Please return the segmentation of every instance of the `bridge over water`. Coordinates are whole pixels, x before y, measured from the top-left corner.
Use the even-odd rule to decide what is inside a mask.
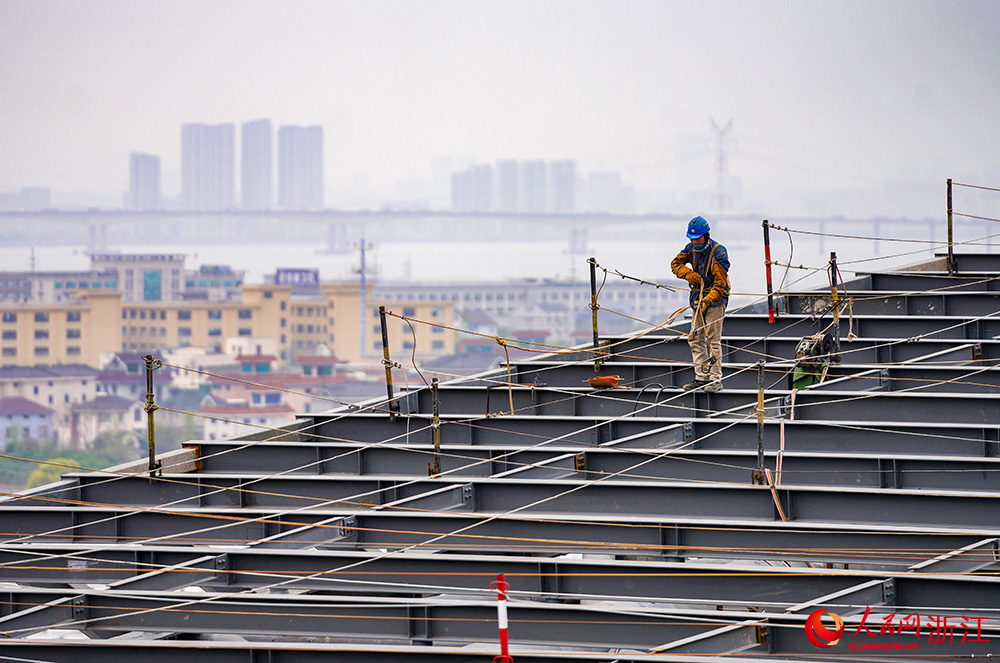
[[[484,241],[526,242],[565,239],[570,254],[586,254],[590,238],[607,235],[616,239],[642,239],[652,232],[678,233],[690,214],[529,213],[386,210],[245,211],[131,211],[92,209],[87,210],[0,211],[0,239],[9,245],[40,246],[77,243],[86,246],[88,252],[107,251],[110,245],[158,242],[181,243],[324,243],[328,252],[348,252],[363,237],[376,237],[383,241],[417,242]],[[904,237],[919,240],[946,241],[946,221],[941,219],[872,218],[861,219],[802,217],[769,219],[777,225],[819,234],[820,251],[827,233],[871,237],[876,255],[880,250],[878,238]],[[713,215],[712,224],[719,237],[759,237],[762,217],[746,215]],[[986,221],[963,219],[956,228],[956,241],[988,236],[992,230]]]

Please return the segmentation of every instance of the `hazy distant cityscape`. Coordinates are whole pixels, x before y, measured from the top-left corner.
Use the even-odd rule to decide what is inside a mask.
[[[779,190],[752,195],[744,190],[743,176],[730,167],[738,148],[732,134],[732,120],[721,130],[713,119],[706,134],[677,137],[674,148],[676,180],[663,183],[662,190],[640,190],[619,170],[582,170],[575,159],[501,159],[491,163],[464,156],[433,158],[427,179],[398,182],[395,194],[373,194],[360,180],[352,186],[337,182],[331,187],[325,168],[328,159],[337,159],[326,150],[323,126],[274,125],[267,118],[235,124],[184,123],[180,128],[181,164],[165,164],[159,155],[132,151],[122,167],[129,187],[123,193],[62,191],[46,186],[25,186],[13,191],[0,191],[0,211],[80,210],[183,211],[303,211],[328,209],[532,213],[686,214],[690,209],[718,215],[740,215],[868,218],[881,216],[922,219],[938,215],[942,209],[943,181],[951,174],[941,171],[918,177],[899,177],[841,191]],[[1000,181],[1000,166],[977,176],[988,181]],[[973,202],[979,213],[990,214],[995,201]]]

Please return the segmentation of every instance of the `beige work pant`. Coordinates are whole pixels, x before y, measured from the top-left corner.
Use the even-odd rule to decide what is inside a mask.
[[[695,379],[701,381],[717,381],[722,379],[722,358],[721,339],[725,306],[720,305],[709,307],[705,313],[703,323],[702,316],[696,314],[692,320],[692,332],[688,338],[695,367]],[[717,360],[714,364],[709,364],[713,353]]]

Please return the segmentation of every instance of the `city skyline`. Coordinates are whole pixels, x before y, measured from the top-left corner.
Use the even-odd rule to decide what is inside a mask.
[[[487,2],[357,3],[171,2],[121,5],[91,0],[57,4],[0,1],[0,191],[50,187],[57,204],[71,193],[121,201],[129,186],[127,164],[131,151],[161,156],[164,197],[180,195],[180,159],[175,126],[195,120],[213,124],[267,116],[276,125],[324,126],[327,141],[324,162],[326,204],[352,208],[430,199],[438,208],[447,205],[447,175],[479,162],[575,160],[578,172],[615,172],[638,191],[643,208],[691,207],[711,198],[718,174],[712,122],[731,126],[727,173],[741,179],[744,211],[796,206],[790,211],[856,215],[865,208],[879,214],[949,177],[990,185],[1000,178],[1000,130],[992,119],[1000,100],[1000,48],[991,35],[1000,18],[1000,5],[959,0],[851,3],[722,0],[697,6],[679,2]],[[926,213],[924,202],[900,213]]]

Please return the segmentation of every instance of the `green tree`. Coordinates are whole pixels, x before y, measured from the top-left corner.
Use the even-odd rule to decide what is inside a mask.
[[[70,472],[81,467],[73,458],[57,457],[41,463],[29,476],[25,487],[29,489],[39,486],[58,481],[63,474]]]

